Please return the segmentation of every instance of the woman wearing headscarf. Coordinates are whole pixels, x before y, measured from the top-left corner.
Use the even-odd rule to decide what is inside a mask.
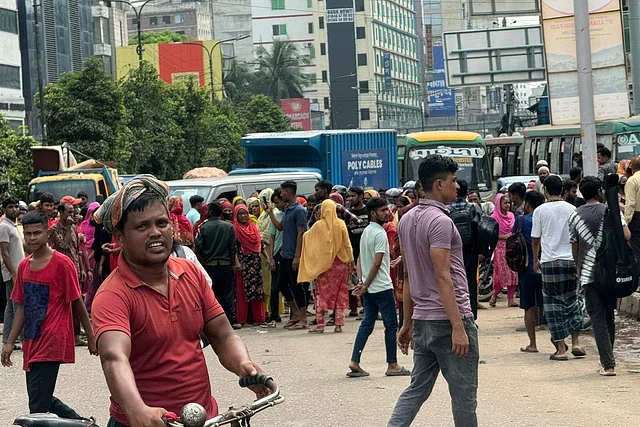
[[[259,199],[258,197],[249,197],[251,198],[247,199],[247,203],[251,221],[255,224],[257,224],[259,218],[262,212]]]
[[[169,203],[168,203],[170,215],[170,220],[173,224],[175,236],[179,239],[181,244],[190,248],[194,248],[194,236],[191,224],[187,217],[183,215],[183,210],[184,210],[182,198],[179,196],[173,196],[169,198]]]
[[[376,191],[372,189],[368,189],[364,191],[364,194],[363,201],[365,205],[370,199],[375,197],[379,197],[379,193]]]
[[[221,218],[222,219],[226,221],[231,222],[233,221],[233,208],[234,210],[232,203],[227,200],[224,200],[220,202],[223,212]]]
[[[241,324],[246,324],[248,313],[251,309],[254,324],[265,324],[264,292],[260,254],[263,253],[262,240],[257,226],[250,220],[247,206],[239,204],[235,207],[233,218],[233,224],[238,245],[238,258],[242,270],[236,274],[237,296],[237,321]]]
[[[498,222],[499,228],[499,239],[493,257],[493,282],[494,286],[493,293],[490,303],[490,307],[495,307],[497,298],[505,286],[508,292],[508,307],[517,307],[518,305],[514,300],[517,283],[517,273],[510,269],[507,264],[506,255],[506,241],[510,237],[515,219],[513,213],[510,212],[511,203],[508,194],[498,194],[495,199],[496,208],[491,216]]]
[[[233,198],[232,203],[233,208],[234,208],[239,204],[241,204],[247,206],[247,203],[242,196],[237,196]]]
[[[261,255],[261,262],[264,297],[265,306],[268,315],[267,318],[270,319],[272,315],[269,313],[271,291],[272,287],[272,274],[271,265],[268,254],[272,253],[269,249],[271,242],[271,236],[269,230],[271,222],[269,214],[263,210],[257,220],[257,226],[262,240],[264,251]],[[268,188],[262,191],[259,195],[259,200],[266,201],[267,206],[271,209],[275,209],[271,199],[273,194],[273,190]]]
[[[321,207],[321,217],[303,237],[303,244],[300,265],[298,275],[298,282],[309,282],[316,279],[316,298],[315,305],[317,326],[308,332],[313,333],[322,333],[324,329],[324,313],[328,310],[335,310],[335,332],[341,332],[345,322],[344,310],[349,308],[349,300],[348,283],[349,273],[353,268],[353,255],[346,224],[337,217],[335,203],[331,200],[324,200]]]

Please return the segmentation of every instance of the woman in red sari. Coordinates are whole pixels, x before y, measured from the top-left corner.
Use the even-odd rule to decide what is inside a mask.
[[[263,250],[261,236],[257,227],[250,219],[249,212],[247,206],[239,204],[234,208],[233,224],[238,245],[238,257],[242,270],[236,274],[237,304],[237,321],[242,325],[246,324],[248,313],[250,308],[254,323],[260,325],[265,323],[266,317],[264,302],[264,293],[262,277],[262,268],[260,255]]]
[[[181,244],[192,249],[194,248],[194,233],[190,221],[183,214],[184,208],[182,198],[179,196],[171,196],[169,200],[170,222],[171,220],[174,230],[175,236],[179,239]]]

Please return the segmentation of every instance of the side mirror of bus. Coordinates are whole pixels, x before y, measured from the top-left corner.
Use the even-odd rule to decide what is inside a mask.
[[[503,163],[503,159],[500,157],[494,157],[493,160],[493,177],[496,178],[502,175]]]

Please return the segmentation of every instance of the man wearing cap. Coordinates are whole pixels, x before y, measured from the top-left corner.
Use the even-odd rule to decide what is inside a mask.
[[[542,189],[543,183],[546,178],[550,173],[550,168],[549,170],[548,164],[545,160],[541,160],[536,163],[536,167],[535,169],[537,173],[539,178],[535,182],[534,190],[540,192],[545,193]],[[540,172],[542,168],[542,173]]]
[[[83,251],[79,236],[76,227],[76,206],[80,204],[82,200],[67,196],[63,196],[58,207],[59,219],[49,230],[49,244],[51,248],[69,257],[75,266],[81,288],[86,279],[91,283],[93,279],[92,273],[86,252]],[[86,346],[87,342],[80,335],[80,324],[78,319],[74,318],[74,329],[76,337],[76,345]]]
[[[201,271],[192,263],[185,259],[170,257],[172,246],[172,228],[166,204],[168,189],[165,183],[149,175],[141,175],[131,180],[121,189],[107,199],[94,215],[94,219],[102,224],[107,231],[112,233],[122,250],[117,267],[98,290],[92,305],[92,320],[105,378],[111,394],[109,427],[167,427],[163,419],[168,410],[179,414],[185,404],[192,402],[202,405],[210,418],[218,415],[218,406],[212,394],[209,374],[199,335],[205,333],[223,367],[239,376],[253,376],[262,373],[260,367],[251,361],[245,344],[234,331]],[[270,392],[265,386],[251,388],[260,398]]]

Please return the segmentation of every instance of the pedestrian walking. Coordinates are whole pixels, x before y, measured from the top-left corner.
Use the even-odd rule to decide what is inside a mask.
[[[541,274],[535,271],[531,232],[533,224],[533,214],[538,207],[545,203],[545,197],[539,192],[533,190],[526,193],[524,197],[524,211],[523,215],[516,217],[512,231],[515,233],[520,230],[526,242],[528,260],[526,269],[518,274],[518,281],[520,289],[520,308],[524,310],[524,319],[525,327],[529,340],[529,345],[520,348],[520,352],[531,353],[538,353],[536,338],[536,309],[543,307],[542,282]]]
[[[206,270],[213,282],[213,290],[216,298],[220,303],[230,323],[234,329],[240,329],[241,325],[237,321],[236,298],[235,273],[241,270],[238,259],[237,242],[234,228],[232,224],[221,219],[222,207],[219,203],[215,202],[208,205],[208,217],[199,227],[199,232],[195,242],[196,252],[202,259]]]
[[[627,181],[625,185],[625,198],[624,217],[631,233],[631,245],[636,263],[640,266],[640,155],[632,158],[630,165],[632,176]]]
[[[321,217],[303,237],[303,246],[300,267],[298,274],[298,282],[310,282],[315,279],[315,305],[317,326],[308,332],[313,333],[324,333],[324,320],[325,310],[335,310],[335,325],[334,332],[341,332],[345,324],[345,311],[349,306],[348,278],[350,273],[354,270],[353,255],[345,222],[337,218],[336,205],[332,200],[324,200],[321,206]]]
[[[592,321],[594,336],[599,353],[601,366],[600,375],[607,376],[615,376],[615,360],[613,349],[615,338],[615,317],[614,312],[617,302],[616,298],[602,293],[596,281],[595,269],[596,265],[596,255],[602,243],[606,205],[602,204],[602,182],[597,177],[589,176],[583,178],[580,184],[580,190],[587,204],[576,209],[569,218],[569,229],[573,255],[577,268],[580,284],[585,292],[587,311]],[[625,221],[621,218],[624,238],[628,240],[632,237]]]
[[[386,201],[377,197],[371,199],[367,204],[366,208],[369,214],[369,224],[361,235],[358,265],[360,282],[353,292],[356,296],[362,297],[364,312],[364,318],[360,326],[355,340],[347,377],[362,377],[370,375],[360,365],[362,354],[368,339],[374,329],[379,313],[382,317],[384,328],[387,369],[385,376],[405,376],[411,374],[408,370],[398,364],[397,359],[396,335],[398,326],[398,320],[396,314],[396,303],[390,273],[390,249],[387,234],[382,226],[391,220],[391,214]]]
[[[20,214],[19,201],[14,198],[10,197],[3,200],[2,205],[3,219],[0,223],[0,239],[1,271],[6,297],[6,305],[3,312],[4,318],[2,343],[6,344],[8,340],[16,313],[18,310],[18,303],[11,300],[11,296],[16,278],[18,267],[24,258],[23,241],[18,228],[17,219]],[[15,349],[21,349],[17,345]]]
[[[260,325],[265,323],[264,292],[263,287],[261,262],[260,257],[263,252],[262,240],[257,227],[250,219],[249,208],[244,205],[238,204],[234,210],[234,220],[233,225],[238,246],[237,256],[241,269],[236,275],[237,317],[237,322],[242,325],[246,324],[249,311],[251,312],[254,324]]]
[[[367,207],[363,204],[364,196],[364,190],[360,187],[353,187],[348,190],[348,196],[347,201],[351,212],[359,218],[359,222],[351,222],[347,224],[351,245],[353,250],[354,262],[358,262],[360,251],[360,243],[362,234],[369,224],[370,218]],[[359,317],[358,310],[358,298],[352,293],[349,298],[349,306],[350,308],[349,317]]]
[[[493,294],[489,304],[492,308],[496,306],[498,296],[502,291],[503,287],[507,289],[508,307],[518,307],[518,304],[514,301],[517,284],[517,273],[510,269],[507,263],[506,256],[506,241],[511,235],[514,222],[514,214],[510,211],[511,203],[508,194],[498,194],[495,199],[496,208],[491,216],[498,222],[499,228],[498,242],[493,255]]]
[[[552,341],[556,347],[556,352],[551,355],[549,359],[559,361],[568,360],[568,348],[564,339],[571,335],[572,341],[571,353],[577,357],[586,356],[585,351],[579,346],[579,332],[583,326],[583,313],[578,297],[579,291],[576,278],[576,267],[573,256],[569,232],[569,218],[576,208],[561,198],[563,187],[562,179],[554,174],[545,180],[544,188],[547,202],[533,212],[532,241],[535,271],[542,274],[545,317],[548,323]]]
[[[284,211],[286,207],[286,203],[281,199],[281,189],[276,187],[270,199],[272,204],[263,205],[263,209],[268,215],[270,220],[269,229],[270,242],[267,253],[271,270],[271,281],[272,285],[269,303],[270,307],[270,318],[267,327],[272,328],[276,328],[276,323],[281,322],[280,314],[284,312],[284,307],[280,295],[282,294],[286,301],[293,301],[294,299],[288,286],[279,288],[278,283],[278,279],[280,267],[280,256],[283,240],[283,232],[277,228],[276,224],[282,228],[282,223],[284,216]]]
[[[476,413],[477,399],[479,353],[477,331],[471,308],[463,255],[462,241],[446,206],[456,200],[457,192],[456,174],[458,166],[453,159],[431,154],[421,163],[418,173],[422,185],[421,196],[417,206],[405,213],[400,221],[398,230],[406,269],[405,276],[409,278],[410,295],[405,288],[405,322],[398,336],[398,344],[406,355],[411,344],[414,350],[414,366],[411,376],[411,383],[399,397],[387,427],[405,427],[411,425],[421,406],[429,397],[440,371],[448,384],[455,427],[474,427],[478,425]]]
[[[306,309],[307,304],[306,291],[302,285],[297,280],[298,270],[301,256],[303,235],[307,229],[306,210],[297,199],[297,184],[292,181],[285,181],[281,186],[281,192],[280,196],[287,205],[284,212],[283,220],[277,228],[281,228],[283,233],[283,241],[280,256],[280,268],[278,280],[278,286],[282,293],[283,288],[288,287],[293,298],[289,303],[291,314],[290,319],[284,327],[288,329],[308,329]]]
[[[74,263],[66,256],[48,246],[48,216],[40,211],[34,211],[25,215],[23,222],[23,230],[27,249],[31,254],[17,265],[15,283],[10,299],[17,304],[14,321],[7,340],[3,345],[1,360],[3,366],[8,367],[12,366],[11,357],[16,339],[23,333],[23,367],[25,371],[30,413],[52,413],[64,418],[85,419],[54,396],[60,364],[75,363],[74,334],[73,316],[78,317],[87,334],[87,343],[90,354],[97,355],[97,348],[89,318],[81,298],[78,276]]]

